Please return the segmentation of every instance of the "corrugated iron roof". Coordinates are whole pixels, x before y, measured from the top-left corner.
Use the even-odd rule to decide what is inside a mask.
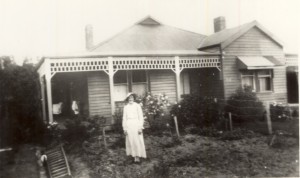
[[[199,50],[207,48],[218,45],[220,45],[222,49],[223,49],[229,45],[231,43],[244,34],[249,30],[254,27],[256,27],[258,28],[271,38],[274,41],[281,46],[283,46],[281,41],[270,32],[261,25],[256,21],[252,21],[252,22],[244,24],[235,28],[225,29],[219,32],[213,34],[207,37],[202,43],[199,47]]]
[[[165,25],[163,25],[150,17],[146,18],[124,31],[118,34],[110,39],[99,44],[94,47],[90,51],[96,52],[109,51],[143,51],[166,50],[196,50],[201,43],[207,36]]]

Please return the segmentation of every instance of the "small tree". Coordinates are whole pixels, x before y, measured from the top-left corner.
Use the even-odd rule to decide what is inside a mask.
[[[256,93],[252,92],[252,91],[251,87],[244,86],[246,87],[237,89],[235,93],[230,97],[226,104],[225,111],[227,112],[231,112],[232,114],[232,119],[236,122],[254,121],[263,118],[263,115],[265,111],[264,107],[262,102],[257,98]]]

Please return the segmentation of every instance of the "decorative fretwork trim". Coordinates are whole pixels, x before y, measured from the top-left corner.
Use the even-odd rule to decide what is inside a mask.
[[[179,66],[181,70],[185,68],[202,68],[215,67],[220,68],[220,59],[217,57],[208,57],[204,58],[190,57],[181,57],[179,60]]]
[[[94,58],[92,59],[74,59],[71,61],[67,59],[59,59],[51,60],[50,63],[51,73],[62,72],[67,72],[86,71],[97,71],[101,70],[107,72],[108,72],[108,59],[106,58]]]
[[[136,70],[159,69],[170,69],[174,71],[176,70],[176,63],[174,57],[118,57],[114,58],[81,58],[83,59],[78,58],[70,60],[71,59],[53,59],[49,60],[50,62],[50,69],[52,77],[55,73],[62,72],[67,72],[90,71],[103,71],[109,74],[109,60],[112,60],[113,72],[120,70]],[[179,57],[179,69],[180,71],[186,68],[204,68],[215,67],[220,69],[220,60],[218,56],[216,57]]]
[[[175,61],[173,57],[153,57],[149,58],[143,57],[131,57],[129,58],[113,58],[113,66],[114,70],[132,70],[137,69],[135,70],[144,69],[174,69],[175,67]]]

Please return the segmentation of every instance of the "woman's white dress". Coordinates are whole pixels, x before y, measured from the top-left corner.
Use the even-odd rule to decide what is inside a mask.
[[[143,129],[144,120],[142,110],[140,105],[134,102],[133,103],[129,103],[124,107],[123,114],[123,119],[122,123],[123,127],[123,130],[127,132],[126,141],[126,154],[135,157],[141,157],[146,158],[146,154],[144,142],[143,134],[138,134],[139,130]]]

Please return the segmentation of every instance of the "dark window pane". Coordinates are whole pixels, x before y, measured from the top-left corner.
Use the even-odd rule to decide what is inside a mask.
[[[264,75],[270,75],[270,70],[259,70],[258,73],[259,76]]]
[[[244,71],[243,70],[242,75],[254,75],[254,72],[252,71]]]
[[[142,70],[135,70],[137,71],[132,71],[132,81],[133,83],[142,82],[147,82],[146,75],[146,71]]]
[[[117,71],[114,75],[114,83],[117,83],[115,84],[120,83],[127,83],[127,75],[126,71],[119,70],[121,71]]]
[[[266,89],[267,91],[271,91],[271,78],[267,78],[266,81]]]
[[[267,77],[263,77],[259,79],[260,91],[271,91],[271,78]]]

